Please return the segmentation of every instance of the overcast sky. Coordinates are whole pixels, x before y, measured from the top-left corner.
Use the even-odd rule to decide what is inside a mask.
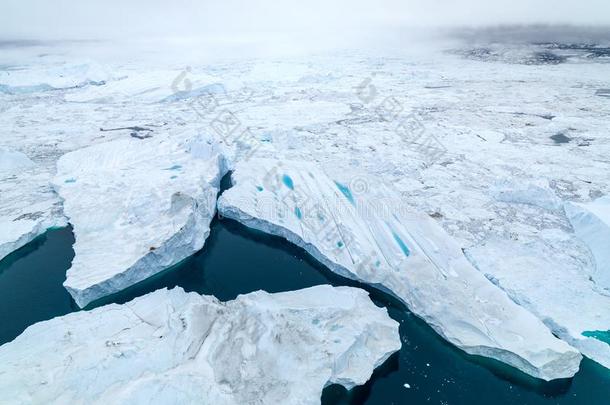
[[[0,37],[37,39],[103,38],[129,36],[179,36],[215,33],[223,35],[239,32],[323,31],[328,32],[362,28],[375,29],[402,26],[418,27],[425,26],[471,26],[526,23],[610,25],[610,0],[350,0],[215,0],[88,0],[0,0]]]

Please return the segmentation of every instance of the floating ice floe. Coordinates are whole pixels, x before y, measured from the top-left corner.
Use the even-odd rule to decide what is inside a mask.
[[[605,196],[588,203],[575,203],[569,202],[564,205],[565,211],[575,231],[576,235],[588,245],[594,257],[596,265],[596,269],[591,276],[598,285],[606,289],[610,292],[610,196]]]
[[[389,317],[385,309],[375,306],[363,290],[346,287],[333,287],[325,285],[292,292],[271,294],[261,291],[239,296],[234,301],[220,302],[213,297],[184,292],[181,288],[159,290],[122,305],[108,305],[89,311],[81,311],[33,325],[12,342],[0,347],[0,402],[15,404],[169,404],[288,404],[319,404],[322,390],[326,385],[337,383],[349,389],[368,381],[374,369],[400,348],[398,324]]]
[[[533,181],[528,179],[518,178],[514,179],[506,179],[496,182],[491,188],[491,195],[498,201],[509,203],[518,203],[531,205],[546,209],[553,210],[561,209],[561,201],[550,188],[547,180],[541,179]]]
[[[51,174],[33,162],[24,154],[16,151],[5,149],[0,149],[0,260],[12,252],[22,247],[51,228],[66,226],[66,218],[62,215],[60,200],[52,189],[50,184]]]
[[[75,229],[75,257],[64,284],[79,306],[83,307],[95,299],[117,292],[174,265],[201,249],[209,233],[209,225],[215,213],[215,202],[223,169],[223,159],[213,151],[205,155],[190,142],[156,138],[142,140],[131,138],[97,145],[66,154],[60,158],[54,186],[64,201],[64,212]],[[191,153],[191,149],[197,149],[197,153]],[[201,145],[204,149],[212,146]]]
[[[513,300],[533,313],[551,329],[553,333],[579,350],[583,354],[610,369],[610,296],[603,293],[586,275],[575,260],[568,256],[555,254],[540,241],[524,243],[509,240],[491,239],[482,244],[466,250],[467,257],[488,278],[505,291]]]
[[[23,170],[26,170],[36,165],[25,155],[21,152],[4,149],[0,149],[0,173],[7,174],[16,174]]]
[[[343,276],[373,285],[396,296],[447,340],[468,353],[497,359],[536,377],[547,380],[573,376],[578,370],[581,357],[577,350],[553,336],[546,326],[532,314],[512,301],[502,290],[495,286],[470,264],[458,246],[432,218],[402,210],[400,197],[376,180],[365,183],[353,182],[354,189],[329,177],[314,165],[310,163],[255,159],[237,164],[232,177],[233,187],[222,194],[217,205],[222,216],[235,219],[250,227],[283,237],[301,247],[333,271]]]
[[[84,89],[76,93],[66,95],[66,100],[74,102],[95,102],[124,101],[144,103],[167,102],[199,97],[224,95],[226,91],[223,85],[213,76],[203,73],[195,73],[188,70],[181,71],[171,70],[160,70],[162,71],[142,72],[127,71],[124,76],[101,87]]]
[[[111,77],[108,71],[101,65],[94,63],[83,63],[79,64],[62,64],[49,67],[39,66],[11,71],[0,71],[0,93],[15,94],[33,93],[61,89],[80,88],[88,85],[99,86],[105,84]]]

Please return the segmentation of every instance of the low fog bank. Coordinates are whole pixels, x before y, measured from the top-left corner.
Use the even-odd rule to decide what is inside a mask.
[[[499,0],[491,2],[480,0],[314,0],[310,1],[236,0],[214,1],[208,0],[144,1],[94,0],[85,2],[74,0],[3,0],[0,4],[0,60],[8,57],[11,49],[28,47],[73,49],[81,55],[99,53],[122,59],[148,52],[161,53],[170,60],[199,60],[276,57],[355,50],[381,53],[428,52],[432,49],[453,48],[462,43],[516,42],[521,43],[556,42],[569,43],[610,44],[610,3],[606,0],[557,0],[551,4],[546,0]]]
[[[3,0],[0,4],[0,38],[7,39],[138,39],[215,36],[225,38],[251,36],[284,36],[309,37],[318,41],[364,37],[364,33],[403,30],[422,30],[445,29],[449,27],[477,27],[524,24],[610,26],[610,2],[605,0],[503,0],[312,0],[305,2],[298,0],[225,0],[221,1],[205,0],[129,0],[93,0],[89,1],[67,0]]]

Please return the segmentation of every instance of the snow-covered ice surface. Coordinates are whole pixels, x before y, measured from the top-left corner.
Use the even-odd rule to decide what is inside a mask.
[[[490,190],[492,195],[495,200],[500,202],[526,204],[531,205],[550,210],[556,210],[561,208],[561,200],[555,194],[553,190],[549,187],[548,182],[544,179],[540,181],[523,182],[510,179],[503,179],[493,184]]]
[[[186,70],[178,70],[156,71],[143,73],[139,71],[132,71],[124,72],[124,76],[103,86],[91,86],[81,92],[67,95],[66,100],[73,102],[107,103],[113,101],[124,101],[128,99],[132,102],[145,103],[176,101],[201,96],[206,93],[215,94],[225,94],[225,89],[218,79],[208,74],[193,72],[190,68]],[[167,77],[174,77],[174,81],[168,82]]]
[[[88,86],[101,86],[105,84],[107,80],[112,78],[108,71],[105,70],[103,66],[91,61],[80,63],[60,63],[47,66],[43,65],[39,65],[30,69],[6,69],[0,70],[0,93],[15,94],[22,94],[33,93],[63,89],[78,88]]]
[[[183,404],[319,404],[323,387],[337,382],[349,389],[368,381],[374,369],[400,348],[398,324],[389,317],[385,309],[375,306],[363,290],[346,287],[333,287],[325,285],[292,292],[271,294],[261,291],[239,296],[234,301],[220,302],[213,297],[184,292],[181,288],[159,290],[122,305],[111,304],[86,312],[78,312],[33,325],[12,342],[0,347],[0,402],[15,404],[105,404],[109,403],[152,404],[178,403]]]
[[[54,193],[49,183],[52,173],[42,165],[35,163],[24,154],[18,151],[0,148],[0,260],[44,233],[50,228],[66,226],[66,222],[58,196]]]
[[[610,327],[610,295],[600,290],[579,267],[577,262],[565,253],[553,253],[543,243],[535,241],[524,244],[511,240],[493,239],[467,250],[466,254],[480,271],[495,284],[505,290],[513,300],[536,315],[558,336],[582,352],[586,356],[610,369],[610,345],[601,337]]]
[[[359,196],[381,179],[398,190],[400,206],[430,215],[463,249],[471,250],[495,240],[508,241],[530,261],[547,264],[552,257],[567,258],[556,262],[557,272],[595,275],[597,262],[587,241],[578,237],[562,206],[567,202],[585,205],[610,193],[610,142],[609,66],[603,48],[580,47],[580,56],[566,44],[504,46],[500,40],[491,48],[452,45],[453,52],[444,52],[432,43],[423,52],[415,46],[377,53],[339,52],[327,55],[222,61],[197,60],[199,47],[156,50],[162,46],[105,56],[122,47],[104,43],[4,48],[0,57],[1,76],[13,75],[13,79],[0,81],[12,87],[56,82],[57,89],[32,89],[28,92],[0,92],[0,149],[23,153],[36,164],[41,177],[3,178],[0,184],[1,224],[8,223],[19,216],[44,210],[30,210],[33,201],[48,201],[51,208],[58,200],[48,185],[61,154],[117,139],[152,136],[152,140],[192,131],[221,143],[232,166],[252,156],[313,162]],[[507,277],[499,285],[517,302],[548,300],[543,307],[553,306],[552,293],[538,297],[528,288],[513,296]],[[602,287],[593,276],[583,291],[572,291],[572,299],[595,300]],[[530,267],[529,278],[544,281],[546,266]],[[599,319],[601,333],[610,329],[610,319]],[[544,321],[545,313],[527,307]],[[72,68],[90,63],[91,70]],[[7,227],[1,226],[0,235],[5,236]]]
[[[596,283],[607,290],[607,294],[610,295],[610,196],[605,196],[588,203],[566,203],[565,208],[566,213],[578,237],[582,239],[589,247],[595,259],[595,268],[591,276]]]
[[[83,307],[96,299],[117,292],[176,264],[201,249],[209,233],[209,225],[215,214],[216,198],[224,168],[223,160],[213,145],[190,134],[183,134],[184,139],[161,137],[150,139],[130,138],[99,144],[66,154],[59,159],[54,185],[63,200],[64,212],[73,226],[76,240],[74,245],[75,257],[64,284],[79,306]]]
[[[381,180],[360,196],[346,185],[334,180],[313,164],[265,159],[252,159],[237,165],[232,175],[233,187],[222,194],[218,203],[219,212],[224,216],[235,219],[250,227],[281,236],[303,248],[336,273],[379,287],[397,297],[448,341],[469,353],[498,359],[536,377],[548,380],[570,377],[578,371],[580,356],[577,351],[554,337],[544,325],[530,313],[509,299],[505,293],[490,282],[468,262],[453,239],[429,216],[413,213],[393,203],[401,201],[389,187],[384,187]]]

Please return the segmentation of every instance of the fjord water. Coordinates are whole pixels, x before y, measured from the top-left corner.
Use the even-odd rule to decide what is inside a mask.
[[[399,322],[403,348],[375,372],[370,382],[349,392],[339,386],[326,387],[322,399],[322,404],[448,404],[453,405],[492,404],[572,404],[607,405],[610,400],[610,372],[587,359],[582,363],[581,370],[574,379],[550,383],[541,383],[500,364],[467,355],[445,343],[425,324],[406,311],[404,307],[387,295],[334,275],[302,250],[281,239],[249,229],[231,220],[216,218],[213,223],[211,233],[203,250],[174,268],[116,295],[92,304],[97,306],[112,302],[122,303],[160,288],[179,286],[188,291],[214,295],[222,300],[230,300],[241,294],[261,289],[271,292],[294,290],[320,284],[348,285],[366,288],[376,303],[387,307],[390,315]],[[74,254],[72,248],[74,239],[70,228],[52,230],[0,262],[0,344],[10,341],[33,323],[79,310],[61,285]]]

